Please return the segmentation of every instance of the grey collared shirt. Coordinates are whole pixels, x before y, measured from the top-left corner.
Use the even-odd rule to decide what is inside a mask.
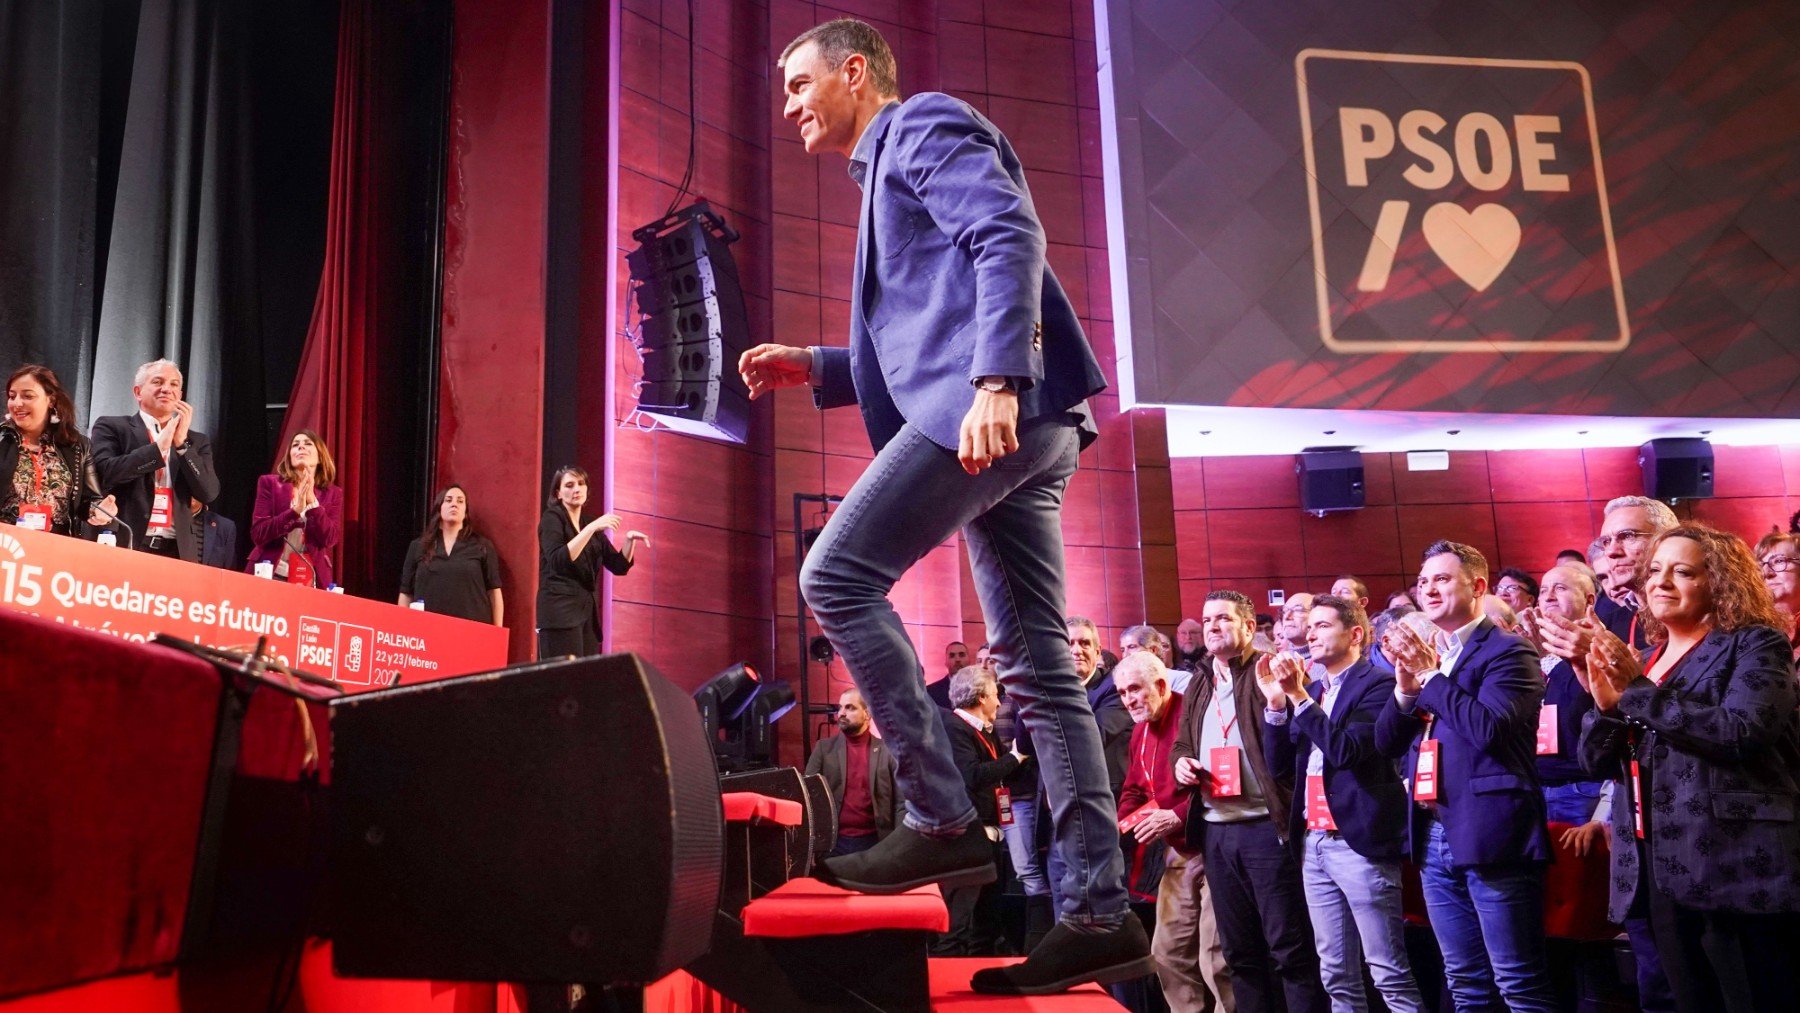
[[[848,166],[848,174],[860,188],[865,186],[868,166],[873,154],[875,138],[879,133],[879,128],[900,104],[897,99],[884,104],[866,126],[851,153]]]

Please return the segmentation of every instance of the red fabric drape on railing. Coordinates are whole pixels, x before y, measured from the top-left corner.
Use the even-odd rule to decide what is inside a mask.
[[[391,230],[384,228],[380,141],[373,129],[376,122],[372,60],[375,54],[368,0],[343,0],[340,13],[324,263],[308,335],[284,419],[277,460],[295,431],[308,427],[318,431],[337,462],[337,482],[344,490],[344,532],[334,560],[339,582],[352,592],[364,592],[373,584],[375,521],[380,482],[366,465],[374,460],[378,433],[372,417],[382,392],[376,348],[388,319],[381,274]]]

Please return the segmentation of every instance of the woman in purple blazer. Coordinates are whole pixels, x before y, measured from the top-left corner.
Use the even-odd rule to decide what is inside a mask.
[[[323,588],[333,585],[333,569],[330,551],[340,540],[342,524],[342,489],[334,484],[335,466],[329,450],[314,430],[302,429],[293,436],[286,455],[274,472],[259,478],[250,531],[253,545],[246,568],[253,573],[258,562],[273,562],[276,579]]]

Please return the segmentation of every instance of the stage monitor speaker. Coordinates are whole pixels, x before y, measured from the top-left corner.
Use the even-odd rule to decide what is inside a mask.
[[[1321,516],[1325,513],[1361,509],[1365,504],[1364,470],[1361,453],[1352,449],[1305,450],[1297,456],[1296,465],[1301,505],[1304,510]]]
[[[627,256],[638,315],[634,340],[644,367],[638,390],[638,410],[681,432],[744,443],[748,437],[749,398],[737,369],[737,357],[752,344],[742,289],[729,247],[739,236],[703,200],[632,232],[640,245]],[[669,384],[681,384],[680,391],[670,392]]]
[[[1642,470],[1645,495],[1672,503],[1688,499],[1711,498],[1714,494],[1714,460],[1712,448],[1706,440],[1697,438],[1660,438],[1651,440],[1641,446],[1638,460]]]
[[[526,666],[350,696],[332,701],[334,955],[338,972],[353,977],[534,982],[648,983],[702,956],[710,946],[723,864],[723,814],[713,756],[691,699],[634,654]]]

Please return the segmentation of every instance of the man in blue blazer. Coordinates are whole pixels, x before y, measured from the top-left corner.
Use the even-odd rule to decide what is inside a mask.
[[[1040,761],[1064,875],[1060,921],[1024,963],[977,974],[978,991],[1036,994],[1149,974],[1148,942],[1129,910],[1100,734],[1074,668],[1063,624],[1064,582],[1059,506],[1089,425],[1084,402],[1106,384],[1073,309],[1045,260],[1046,241],[1016,154],[995,126],[961,100],[930,92],[900,101],[893,54],[878,32],[860,21],[841,18],[806,31],[782,52],[787,118],[795,123],[808,153],[848,155],[850,174],[863,191],[852,284],[849,348],[758,345],[740,357],[739,368],[753,399],[780,387],[812,383],[819,408],[859,405],[877,457],[835,512],[807,557],[800,580],[806,601],[862,691],[894,754],[906,811],[901,826],[872,850],[823,862],[821,879],[864,892],[897,892],[930,882],[956,888],[994,879],[994,857],[955,765],[941,714],[924,692],[922,665],[887,593],[911,566],[960,530],[966,541],[1001,680],[1018,705]]]
[[[1427,911],[1444,958],[1446,981],[1458,1009],[1554,1010],[1557,1002],[1547,973],[1543,926],[1543,876],[1551,852],[1535,759],[1536,725],[1545,685],[1536,651],[1525,639],[1503,632],[1483,616],[1479,606],[1488,586],[1488,563],[1478,550],[1460,543],[1439,540],[1425,549],[1417,589],[1420,605],[1433,628],[1427,637],[1404,621],[1390,627],[1383,647],[1395,666],[1396,687],[1375,725],[1377,747],[1388,756],[1406,758],[1404,767],[1414,800],[1409,829],[1409,852],[1420,870]]]
[[[1321,979],[1335,1009],[1366,1009],[1362,967],[1366,955],[1370,975],[1387,1008],[1399,1013],[1424,1009],[1404,943],[1401,864],[1408,822],[1408,798],[1392,761],[1376,749],[1375,722],[1394,694],[1394,673],[1371,663],[1364,654],[1373,634],[1364,606],[1354,599],[1325,594],[1314,599],[1305,624],[1316,681],[1306,686],[1301,666],[1278,658],[1261,683],[1268,701],[1263,745],[1269,768],[1294,779],[1296,800],[1289,812],[1289,839],[1300,842],[1303,889],[1318,952]]]

